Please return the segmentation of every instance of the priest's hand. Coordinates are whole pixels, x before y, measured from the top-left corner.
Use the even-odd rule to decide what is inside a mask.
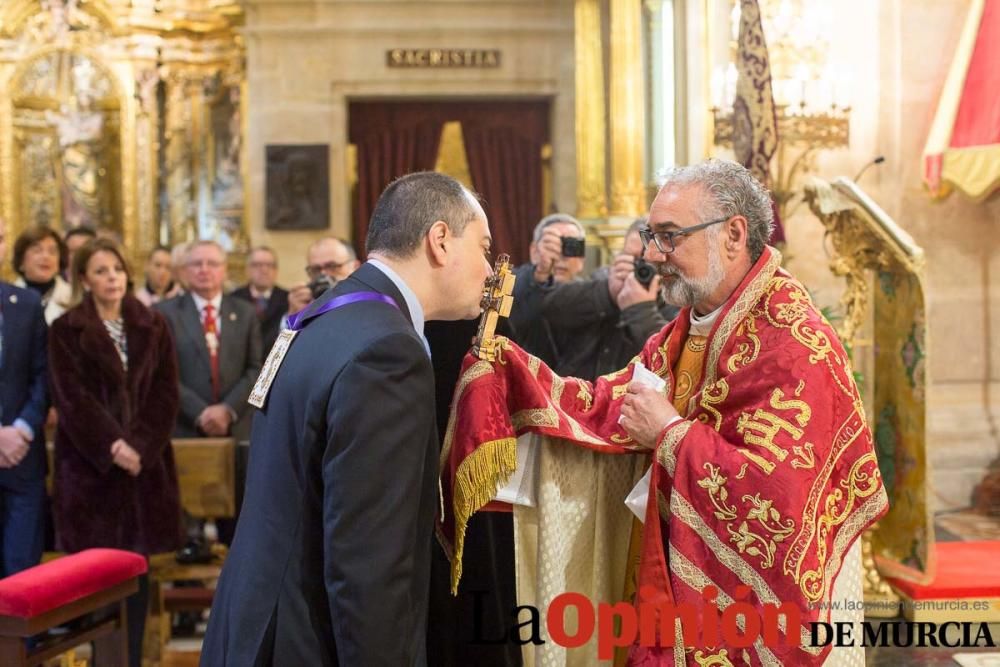
[[[660,434],[670,421],[680,416],[666,397],[647,385],[637,382],[631,382],[621,408],[621,424],[633,439],[642,446],[651,450],[656,448]]]

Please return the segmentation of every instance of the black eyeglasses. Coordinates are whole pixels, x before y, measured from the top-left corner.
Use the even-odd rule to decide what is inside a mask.
[[[306,273],[310,278],[314,279],[323,273],[332,273],[349,263],[350,260],[342,262],[333,262],[333,261],[320,264],[307,265],[305,268]]]
[[[676,230],[655,232],[648,228],[638,229],[644,252],[647,248],[652,240],[656,247],[662,254],[669,254],[675,251],[675,238],[689,235],[713,225],[728,221],[731,218],[725,218],[707,222]]]

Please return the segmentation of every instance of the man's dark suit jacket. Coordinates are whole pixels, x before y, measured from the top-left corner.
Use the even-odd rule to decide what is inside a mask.
[[[288,291],[280,287],[274,286],[264,312],[258,317],[261,327],[264,357],[266,357],[280,331],[280,324],[283,317],[288,313]],[[256,308],[256,304],[248,284],[231,291],[231,295],[249,302]]]
[[[425,640],[438,456],[432,365],[420,337],[414,330],[402,294],[379,269],[368,263],[304,310],[306,317],[335,296],[364,290],[389,295],[399,307],[380,302],[359,302],[309,319],[294,340],[274,380],[264,408],[255,415],[245,497],[234,540],[219,582],[200,661],[206,667],[262,665],[340,665],[344,667],[405,667],[425,664]]]
[[[230,432],[240,441],[248,437],[252,413],[246,401],[259,373],[262,362],[262,346],[260,328],[253,305],[231,296],[223,296],[218,317],[221,327],[219,346],[220,402],[229,406],[238,417]],[[180,392],[180,411],[173,437],[198,437],[203,435],[196,426],[196,420],[204,409],[213,403],[210,358],[199,313],[192,295],[187,294],[159,303],[153,306],[165,316],[172,332],[177,350]]]
[[[2,334],[2,350],[0,354],[0,423],[10,427],[18,418],[22,419],[33,429],[35,437],[25,458],[14,468],[0,469],[0,478],[5,486],[11,487],[44,479],[46,472],[45,437],[44,426],[48,408],[47,359],[47,328],[39,296],[34,292],[0,281],[0,308],[3,317]]]

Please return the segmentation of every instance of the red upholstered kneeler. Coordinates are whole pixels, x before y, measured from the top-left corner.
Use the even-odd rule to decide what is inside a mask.
[[[958,541],[936,543],[934,547],[936,564],[934,580],[927,585],[920,585],[907,581],[891,578],[887,580],[903,599],[903,611],[907,619],[916,622],[991,622],[1000,622],[1000,541]]]
[[[38,665],[82,643],[94,642],[94,667],[124,667],[128,665],[125,598],[138,590],[137,578],[148,570],[145,558],[133,553],[111,549],[91,549],[54,560],[0,580],[0,664],[4,667],[25,667]],[[38,637],[30,650],[25,639],[78,619],[72,632],[52,638]]]

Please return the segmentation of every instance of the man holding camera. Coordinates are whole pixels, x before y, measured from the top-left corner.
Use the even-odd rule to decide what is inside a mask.
[[[558,285],[567,284],[577,280],[584,267],[585,233],[581,224],[569,214],[556,213],[545,217],[536,225],[529,249],[530,263],[522,264],[515,269],[514,304],[510,317],[501,324],[501,332],[507,334],[527,351],[537,356],[550,365],[554,365],[557,358],[555,341],[550,323],[544,320],[540,315],[541,304],[546,295]]]
[[[660,278],[655,267],[642,259],[643,249],[639,231],[647,225],[644,217],[633,222],[626,233],[623,249],[610,266],[596,270],[589,280],[563,283],[555,286],[542,297],[537,311],[540,319],[551,334],[551,346],[555,358],[549,365],[560,375],[593,380],[624,367],[641,349],[647,339],[675,317],[678,309],[665,303],[660,295]]]
[[[327,236],[317,240],[310,245],[307,251],[307,264],[305,270],[310,282],[297,285],[289,291],[287,317],[298,312],[338,282],[350,276],[360,265],[354,250],[349,244],[333,236]]]

